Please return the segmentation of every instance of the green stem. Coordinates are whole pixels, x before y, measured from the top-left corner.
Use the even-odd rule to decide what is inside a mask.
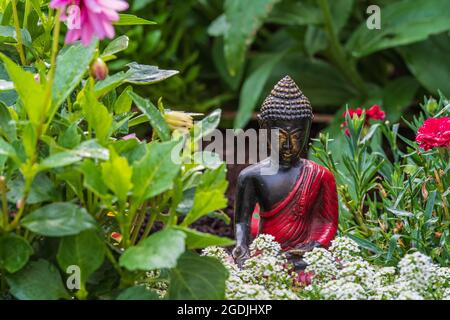
[[[107,258],[109,259],[114,268],[118,273],[120,275],[122,275],[122,270],[119,265],[111,251],[111,250],[108,246],[105,251],[106,253]]]
[[[367,95],[367,89],[365,85],[364,81],[357,72],[355,64],[348,58],[343,47],[340,43],[334,28],[332,15],[329,7],[328,0],[318,0],[319,6],[322,12],[324,20],[324,25],[327,36],[330,42],[330,50],[331,57],[334,62],[339,68],[363,95]]]
[[[3,228],[4,230],[8,230],[9,218],[8,208],[7,201],[7,193],[6,180],[4,176],[0,176],[0,189],[2,205],[3,217]]]
[[[54,80],[56,59],[58,48],[58,44],[60,28],[60,11],[57,10],[54,30],[53,35],[53,39],[51,59],[51,63],[48,81],[46,85],[46,91],[44,99],[44,104],[46,107],[42,114],[36,131],[37,138],[36,146],[45,130],[45,121],[48,109],[51,102],[51,98],[52,88]],[[11,224],[9,229],[15,229],[19,224],[20,219],[24,213],[24,210],[35,174],[36,170],[34,168],[38,160],[38,153],[35,151],[34,155],[28,162],[25,169],[27,173],[25,176],[25,183],[24,194],[21,200],[21,205],[17,214]],[[13,1],[14,4],[16,0]]]
[[[157,216],[157,212],[154,211],[152,207],[150,217],[145,229],[145,230],[139,242],[144,241],[142,240],[146,239],[150,232],[152,228]]]
[[[30,0],[25,0],[25,8],[23,22],[23,29],[25,29],[27,28],[28,18],[29,15],[31,10],[31,4]]]
[[[145,220],[145,218],[147,214],[146,207],[147,209],[147,202],[144,202],[138,214],[138,219],[136,219],[136,222],[133,227],[134,227],[132,234],[131,240],[131,244],[135,244],[140,231]]]
[[[26,65],[26,60],[24,51],[23,46],[23,42],[19,19],[17,9],[17,0],[13,0],[12,2],[13,16],[16,34],[17,40],[17,48],[20,58],[22,65]]]

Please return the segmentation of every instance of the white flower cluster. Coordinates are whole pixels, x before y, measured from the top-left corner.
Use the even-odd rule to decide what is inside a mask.
[[[230,256],[226,253],[224,249],[216,247],[210,247],[203,250],[203,255],[212,256],[217,258],[223,263],[230,273],[227,283],[226,295],[227,299],[238,300],[247,300],[299,299],[298,295],[292,291],[295,274],[291,270],[279,244],[274,241],[274,237],[269,235],[259,235],[249,247],[251,257],[245,261],[243,268],[239,269]]]
[[[404,300],[443,299],[450,300],[450,268],[438,266],[428,257],[418,252],[405,255],[396,267],[382,267],[374,266],[361,257],[359,248],[356,242],[348,238],[342,237],[336,238],[328,250],[321,248],[316,248],[304,254],[304,259],[308,264],[305,273],[312,276],[311,283],[301,285],[296,281],[297,275],[292,269],[281,249],[280,245],[269,235],[259,235],[249,247],[251,256],[244,264],[243,270],[238,268],[231,257],[224,249],[216,247],[210,247],[202,251],[204,255],[213,256],[222,261],[230,273],[227,283],[226,298],[232,299],[305,299],[359,300],[363,299],[378,300]]]
[[[430,258],[418,252],[405,255],[398,264],[398,268],[390,267],[377,267],[372,265],[360,256],[358,245],[352,240],[348,238],[336,238],[333,242],[328,251],[321,248],[316,248],[305,254],[305,260],[308,264],[306,271],[314,275],[312,283],[299,293],[304,298],[327,299],[342,299],[346,300],[359,299],[386,300],[399,300],[448,299],[450,291],[450,269],[433,264]]]

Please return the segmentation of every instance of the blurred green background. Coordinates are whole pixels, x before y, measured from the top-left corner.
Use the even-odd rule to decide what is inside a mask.
[[[338,130],[344,108],[369,107],[376,102],[384,109],[389,120],[396,121],[410,108],[414,109],[425,95],[438,95],[438,91],[450,97],[450,0],[190,0],[131,0],[129,12],[159,23],[155,25],[119,29],[118,34],[123,32],[131,38],[129,48],[120,59],[110,63],[110,69],[122,69],[130,60],[145,64],[157,65],[162,68],[179,70],[181,74],[158,85],[141,88],[141,93],[154,100],[162,96],[170,108],[204,113],[213,108],[220,107],[224,110],[224,127],[244,128],[271,88],[282,76],[289,74],[310,99],[316,114],[339,115],[329,129]],[[370,5],[378,5],[380,9],[381,29],[369,30],[366,24],[368,18],[375,19],[367,10]],[[332,117],[318,117],[319,121],[328,123]]]

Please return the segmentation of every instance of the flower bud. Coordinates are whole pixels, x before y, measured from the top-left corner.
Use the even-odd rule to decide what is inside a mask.
[[[122,240],[122,235],[120,233],[116,232],[112,232],[111,234],[111,238],[115,240],[116,242],[120,243]]]
[[[108,68],[106,64],[101,58],[97,58],[91,65],[90,70],[92,76],[98,81],[103,80],[107,77],[109,72]]]
[[[175,111],[167,111],[164,115],[166,121],[169,126],[172,130],[176,130],[187,131],[191,128],[193,127],[193,120],[192,116],[187,113],[183,112]]]
[[[432,98],[431,99],[430,98],[425,106],[425,108],[429,113],[434,114],[437,110],[439,106],[436,100]]]

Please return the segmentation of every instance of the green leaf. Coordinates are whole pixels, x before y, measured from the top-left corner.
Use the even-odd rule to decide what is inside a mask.
[[[29,257],[33,254],[33,250],[29,243],[23,238],[19,236],[11,234],[6,234],[8,235],[0,236],[0,269],[3,269],[10,273],[14,273],[18,271],[24,267],[28,261]]]
[[[105,142],[109,136],[111,129],[111,125],[113,120],[111,115],[106,107],[101,103],[97,100],[96,93],[94,93],[93,81],[88,81],[88,82],[83,90],[83,94],[79,100],[82,106],[83,114],[91,127],[95,130],[96,138],[101,142]]]
[[[193,135],[193,141],[196,142],[203,137],[207,136],[213,132],[218,126],[220,122],[221,114],[221,109],[216,109],[200,121],[196,122],[195,123],[192,129],[191,128]]]
[[[55,78],[52,89],[52,105],[53,110],[59,107],[79,84],[83,78],[84,74],[88,71],[90,63],[96,50],[97,45],[97,41],[93,41],[87,48],[81,44],[74,44],[63,50],[58,56],[56,62]]]
[[[349,234],[347,236],[356,242],[359,246],[372,252],[378,254],[382,254],[383,252],[378,246],[367,240],[354,235]]]
[[[102,239],[98,235],[96,230],[86,230],[77,235],[63,238],[60,243],[57,255],[57,261],[62,270],[67,270],[68,266],[75,265],[80,268],[80,280],[83,287],[89,276],[101,266],[104,260],[105,252],[105,246]]]
[[[133,92],[128,92],[134,102],[143,114],[147,116],[150,123],[153,128],[157,133],[161,140],[166,141],[170,140],[170,130],[165,120],[162,115],[156,107],[147,99],[145,99]]]
[[[14,274],[5,276],[7,280],[12,295],[20,300],[57,300],[62,298],[69,299],[70,297],[65,289],[60,275],[56,267],[47,261],[42,259],[31,262],[21,270]]]
[[[1,137],[0,139],[0,155],[6,156],[15,159],[17,159],[17,157],[15,149],[9,144],[4,140]]]
[[[229,26],[224,37],[224,52],[228,67],[229,73],[233,75],[237,74],[243,63],[247,49],[252,43],[257,31],[263,23],[264,19],[268,16],[273,7],[280,0],[254,0],[250,6],[246,1],[238,0],[226,0],[224,6],[226,20]]]
[[[130,112],[132,101],[131,96],[128,94],[133,90],[132,86],[127,86],[123,91],[118,98],[114,104],[113,109],[115,114],[120,114]]]
[[[83,186],[93,192],[98,196],[102,197],[106,196],[108,192],[108,188],[103,181],[101,177],[101,169],[91,160],[87,159],[80,165],[79,169],[83,174],[84,178],[83,182]]]
[[[35,124],[39,123],[44,116],[45,118],[46,107],[44,99],[45,95],[44,87],[35,81],[33,74],[24,70],[7,57],[0,53],[0,57],[3,61],[6,69],[10,78],[14,83],[15,89],[19,96],[30,120]]]
[[[352,35],[348,42],[347,47],[354,57],[362,57],[383,49],[404,45],[424,40],[430,35],[440,33],[450,29],[450,20],[448,14],[450,11],[450,2],[446,0],[404,0],[387,5],[381,9],[382,16],[381,21],[381,29],[377,30],[371,30],[367,28],[365,20]]]
[[[62,132],[58,138],[58,144],[65,148],[71,149],[77,147],[80,143],[81,139],[81,135],[78,132],[78,127],[76,123],[72,123],[64,132]]]
[[[172,268],[176,266],[178,258],[185,250],[185,239],[186,235],[183,232],[169,228],[157,232],[145,239],[138,245],[127,249],[120,258],[120,265],[132,271],[137,270],[149,270],[165,268]]]
[[[0,102],[0,133],[4,135],[11,142],[17,139],[16,131],[16,127],[15,123],[12,119],[11,115],[8,108],[7,107],[3,102]]]
[[[0,25],[0,43],[17,43],[17,37],[15,27],[11,26],[8,26]],[[31,47],[31,36],[27,29],[21,29],[22,41],[23,44],[27,47]]]
[[[148,289],[147,289],[145,285],[135,285],[137,286],[130,287],[122,291],[116,298],[116,300],[159,300],[159,296],[158,295],[155,291]]]
[[[185,218],[181,225],[186,227],[196,220],[209,213],[227,206],[227,200],[224,194],[227,188],[226,173],[225,165],[221,165],[220,167],[214,170],[207,170],[200,178],[200,180],[195,192],[194,201],[192,208]]]
[[[123,72],[119,72],[111,76],[109,76],[105,79],[101,81],[97,81],[94,88],[95,94],[97,98],[101,97],[105,95],[112,90],[115,89],[124,83],[128,76],[127,73]]]
[[[132,179],[134,187],[133,196],[140,200],[139,202],[157,195],[171,188],[173,184],[173,181],[178,174],[181,167],[181,160],[178,158],[173,160],[172,157],[178,157],[179,151],[178,154],[175,148],[181,141],[171,141],[162,143],[155,142],[150,144],[144,157],[134,163],[133,168],[133,177]]]
[[[52,237],[57,237],[75,235],[85,230],[96,228],[96,223],[93,217],[83,208],[71,203],[53,203],[42,207],[34,211],[22,219],[22,225],[31,231],[40,235]]]
[[[185,233],[186,237],[185,241],[187,249],[198,249],[205,248],[211,246],[227,246],[234,245],[235,241],[229,238],[216,236],[208,233],[204,233],[191,229],[178,226],[174,226],[173,228],[181,231]]]
[[[412,77],[404,76],[406,77],[401,77],[387,83],[384,89],[383,94],[383,105],[386,112],[387,119],[391,121],[397,121],[403,113],[403,112],[412,102],[419,87],[418,82]]]
[[[128,196],[128,192],[132,189],[133,185],[131,181],[132,173],[133,169],[128,163],[127,159],[123,157],[119,156],[114,152],[111,152],[111,157],[109,161],[101,164],[101,168],[102,176],[104,182],[114,193],[120,201],[125,202]]]
[[[450,96],[450,83],[448,80],[450,77],[450,59],[447,58],[450,56],[450,37],[447,33],[442,35],[431,37],[425,41],[411,45],[402,47],[398,49],[404,58],[409,69],[421,84],[429,91],[435,94],[437,94],[439,90],[446,96]]]
[[[225,282],[228,277],[228,271],[216,258],[200,256],[191,252],[187,252],[178,259],[177,267],[171,270],[170,275],[170,282],[168,298],[172,300],[217,300],[225,298]]]
[[[27,199],[27,204],[35,204],[50,201],[57,201],[57,190],[55,185],[51,179],[47,175],[43,173],[37,174],[32,183]],[[22,175],[8,181],[8,190],[7,197],[9,202],[16,203],[21,199],[23,199],[24,185],[24,181]]]
[[[156,24],[156,22],[147,20],[130,14],[120,14],[120,20],[116,22],[112,23],[115,25],[120,26],[141,25],[151,25]]]
[[[94,139],[90,140],[87,140],[81,143],[79,146],[72,150],[73,153],[80,157],[85,158],[89,158],[103,160],[108,160],[109,158],[109,150],[103,147]]]
[[[67,152],[62,152],[54,154],[48,157],[41,161],[39,166],[40,170],[45,170],[53,168],[62,167],[75,163],[81,160],[82,158],[69,151]]]
[[[285,25],[301,26],[302,25],[316,25],[322,23],[322,15],[318,7],[313,5],[307,2],[299,1],[282,1],[275,5],[272,11],[267,19],[266,18],[267,22]]]
[[[147,85],[159,82],[171,77],[179,73],[179,71],[173,70],[166,70],[160,69],[156,66],[144,65],[134,62],[127,64],[127,66],[129,69],[126,74],[127,74],[126,82],[139,85]]]
[[[277,54],[271,58],[267,59],[265,63],[258,67],[244,82],[240,95],[238,114],[235,118],[234,123],[234,128],[243,128],[251,118],[252,113],[259,100],[264,87],[274,67],[281,59],[285,53]]]
[[[104,50],[101,56],[103,58],[108,57],[125,50],[128,48],[129,40],[129,39],[126,35],[122,35],[110,42]]]

